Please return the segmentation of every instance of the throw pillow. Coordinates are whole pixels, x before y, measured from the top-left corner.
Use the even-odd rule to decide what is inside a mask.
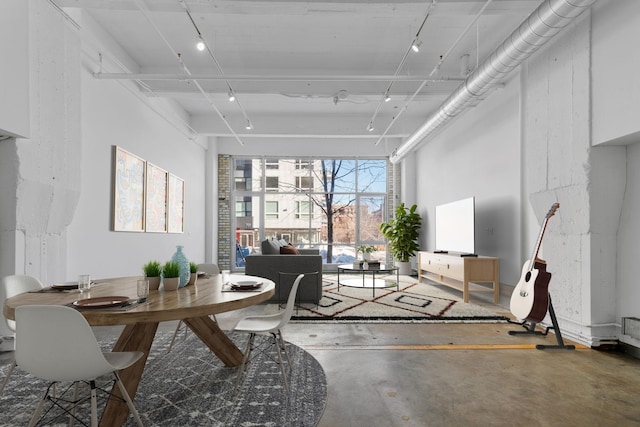
[[[262,242],[261,243],[261,251],[263,255],[271,255],[280,254],[280,246],[279,242],[272,240],[268,239]]]
[[[288,246],[284,246],[280,248],[280,254],[285,254],[300,255],[300,253],[296,247],[291,244],[286,245]]]

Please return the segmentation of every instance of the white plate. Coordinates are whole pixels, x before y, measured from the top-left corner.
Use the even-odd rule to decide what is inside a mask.
[[[257,288],[263,284],[259,281],[255,281],[251,280],[252,281],[242,281],[232,282],[230,286],[234,289],[253,289]]]

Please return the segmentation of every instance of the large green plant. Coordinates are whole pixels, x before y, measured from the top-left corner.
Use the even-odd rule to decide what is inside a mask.
[[[404,203],[396,207],[394,218],[387,222],[379,225],[379,229],[388,242],[389,249],[396,260],[402,262],[409,262],[410,259],[420,248],[418,243],[419,233],[422,223],[420,215],[416,212],[417,208],[415,204],[410,208],[405,207]]]

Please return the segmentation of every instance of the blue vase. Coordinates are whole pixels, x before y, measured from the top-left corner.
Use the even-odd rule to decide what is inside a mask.
[[[185,287],[189,281],[190,277],[190,267],[189,262],[182,250],[184,247],[179,245],[175,247],[177,249],[175,253],[172,257],[171,260],[178,263],[180,267],[180,273],[179,277],[180,279],[179,283],[179,287]]]

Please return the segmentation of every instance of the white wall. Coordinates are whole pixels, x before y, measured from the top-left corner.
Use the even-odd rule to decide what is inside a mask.
[[[30,123],[29,138],[19,138],[1,142],[3,149],[0,165],[3,169],[3,178],[14,188],[13,192],[2,186],[3,221],[0,237],[0,274],[28,273],[46,282],[66,277],[66,227],[71,221],[79,197],[80,155],[80,43],[78,35],[48,2],[27,2],[27,21],[23,20],[23,10],[19,10],[16,19],[21,27],[14,37],[28,29],[28,49],[17,51],[15,61],[19,67],[24,63],[29,64],[25,74],[31,88],[26,105],[30,106],[25,113],[23,103],[16,100],[15,113],[28,115],[25,122]],[[0,48],[14,45],[13,37],[0,39]],[[0,81],[3,87],[22,83],[8,78]],[[6,52],[13,52],[10,47]]]
[[[149,260],[156,259],[162,262],[169,260],[175,251],[175,245],[183,245],[185,254],[191,261],[204,262],[205,212],[205,150],[197,143],[190,140],[160,116],[148,105],[130,92],[126,86],[114,81],[95,80],[85,68],[82,74],[82,191],[73,222],[68,229],[68,279],[73,279],[79,274],[90,274],[95,277],[116,277],[142,274],[141,266]],[[111,231],[112,145],[117,145],[185,180],[185,234],[117,232]]]
[[[593,77],[593,144],[611,143],[613,141],[621,143],[633,143],[639,140],[640,124],[638,117],[638,105],[640,105],[640,88],[637,71],[640,66],[640,49],[638,49],[638,29],[640,25],[640,3],[636,0],[599,0],[593,7],[594,14],[592,43],[593,47],[592,73]]]
[[[29,2],[22,0],[3,0],[0,4],[0,44],[2,48],[2,65],[0,65],[0,82],[11,82],[0,86],[0,136],[7,135],[26,137],[30,137],[29,96],[29,50],[29,33],[30,29],[29,18]]]
[[[638,220],[638,212],[640,212],[640,192],[636,189],[640,188],[640,141],[626,147],[627,159],[627,183],[618,233],[617,256],[617,269],[618,273],[616,301],[618,306],[617,321],[622,317],[633,317],[640,318],[640,309],[638,305],[640,298],[640,288],[638,284],[637,264],[640,253],[638,249],[638,242],[640,242],[640,224]],[[622,335],[620,340],[640,348],[640,339]]]
[[[640,201],[637,189],[640,184],[640,175],[636,172],[640,166],[640,122],[638,118],[638,106],[640,102],[640,87],[637,83],[637,69],[640,64],[640,52],[637,48],[640,24],[640,2],[632,0],[601,0],[594,5],[592,43],[593,47],[592,66],[593,109],[592,142],[596,148],[622,159],[617,161],[615,168],[610,168],[604,178],[601,193],[608,194],[614,189],[621,194],[618,211],[611,212],[609,200],[601,198],[597,206],[600,216],[620,218],[614,233],[616,239],[603,249],[603,253],[615,253],[616,259],[614,267],[595,282],[593,292],[593,311],[599,323],[612,325],[616,335],[620,334],[620,322],[622,317],[640,317],[640,310],[637,303],[640,298],[640,289],[637,285],[636,267],[640,229],[637,219],[640,211]],[[629,336],[620,335],[620,340],[640,348],[640,340]],[[610,184],[611,177],[620,173],[625,173],[623,184],[615,186]],[[592,263],[600,262],[602,253],[595,253]],[[605,287],[600,283],[606,283],[615,280],[615,287]]]
[[[520,119],[519,80],[516,75],[504,88],[494,92],[482,103],[458,119],[417,152],[416,183],[417,204],[423,219],[423,231],[421,235],[421,247],[425,250],[435,250],[435,206],[472,196],[476,197],[476,251],[479,255],[500,257],[500,282],[515,284],[519,278],[522,261],[520,250]]]

